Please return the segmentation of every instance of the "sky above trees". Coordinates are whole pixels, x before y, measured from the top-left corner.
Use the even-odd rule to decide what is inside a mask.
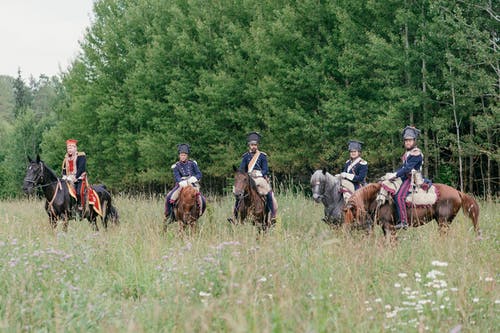
[[[0,43],[2,51],[0,55],[0,75],[9,75],[15,77],[20,67],[23,77],[38,77],[42,74],[49,76],[55,75],[67,69],[80,50],[79,42],[83,37],[86,29],[90,24],[90,19],[92,11],[93,0],[46,0],[42,1],[36,0],[1,0],[0,5]]]

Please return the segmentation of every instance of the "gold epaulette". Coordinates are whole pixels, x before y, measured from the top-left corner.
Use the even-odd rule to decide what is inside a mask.
[[[86,156],[85,152],[78,152],[77,156]]]
[[[416,147],[414,148],[410,151],[411,156],[412,155],[413,156],[417,156],[422,154],[421,150],[417,147]]]
[[[361,159],[359,163],[359,164],[363,165],[367,165],[368,164],[366,160]]]

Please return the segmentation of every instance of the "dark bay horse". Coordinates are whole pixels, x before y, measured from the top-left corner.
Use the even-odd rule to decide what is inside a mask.
[[[252,177],[249,176],[246,172],[242,172],[238,170],[235,170],[234,179],[234,186],[233,193],[236,198],[237,202],[236,208],[237,222],[242,223],[247,219],[251,220],[253,224],[257,226],[259,232],[266,232],[272,225],[269,212],[268,211],[265,203],[265,199],[258,192],[256,184]]]
[[[344,206],[344,200],[341,191],[341,178],[332,175],[324,169],[322,170],[316,170],[311,177],[310,181],[313,197],[316,202],[322,202],[324,206],[324,216],[322,220],[329,225],[341,225],[343,218],[342,210]]]
[[[184,231],[188,227],[190,227],[193,233],[196,229],[197,222],[203,213],[205,208],[204,205],[204,199],[201,194],[199,190],[193,186],[187,186],[180,189],[179,197],[176,204],[174,208],[174,212],[175,220],[179,222],[180,231]]]
[[[476,234],[480,237],[481,233],[479,226],[479,206],[474,198],[447,185],[435,183],[433,184],[439,194],[437,201],[433,205],[419,206],[411,206],[407,208],[409,226],[417,227],[433,220],[437,221],[441,233],[445,233],[447,229],[461,208],[463,212],[472,222]],[[346,224],[361,223],[371,220],[381,225],[384,235],[390,234],[395,237],[396,231],[394,226],[397,222],[397,214],[394,202],[391,198],[378,208],[376,198],[381,188],[381,183],[371,183],[355,192],[348,201],[344,210],[344,219]]]
[[[54,171],[50,168],[37,156],[37,160],[33,160],[28,156],[29,163],[24,180],[23,187],[23,191],[28,194],[32,193],[35,188],[41,188],[46,199],[45,208],[49,217],[49,221],[53,228],[56,228],[59,220],[63,220],[63,230],[67,232],[68,220],[76,217],[76,201],[71,195],[67,183],[56,175]],[[111,196],[104,185],[96,185],[91,187],[97,192],[101,203],[103,216],[101,221],[106,229],[107,227],[108,219],[118,225],[118,213],[115,207],[112,205]],[[97,229],[97,215],[92,206],[88,207],[88,200],[85,200],[87,208],[82,213],[82,218],[87,218],[96,231]]]

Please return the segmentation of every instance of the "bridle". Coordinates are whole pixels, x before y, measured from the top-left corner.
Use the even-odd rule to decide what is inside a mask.
[[[30,179],[26,179],[23,181],[33,184],[33,188],[41,188],[46,187],[59,182],[59,180],[54,181],[44,184],[39,184],[44,181],[44,167],[42,162],[39,162],[40,170],[36,175],[36,178],[32,180]]]
[[[321,200],[324,196],[326,185],[326,180],[322,181],[320,180],[316,180],[312,189],[313,194],[315,193],[315,189],[319,188],[318,195],[318,196]]]

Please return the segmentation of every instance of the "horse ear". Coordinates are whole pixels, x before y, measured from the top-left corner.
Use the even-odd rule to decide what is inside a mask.
[[[236,172],[238,169],[234,164],[232,167],[234,172]]]
[[[38,153],[37,156],[36,162],[39,163],[40,161],[40,157]]]
[[[30,163],[34,162],[33,161],[29,155],[27,155],[28,162]]]
[[[325,176],[327,172],[327,168],[326,167],[322,169],[322,172]]]

